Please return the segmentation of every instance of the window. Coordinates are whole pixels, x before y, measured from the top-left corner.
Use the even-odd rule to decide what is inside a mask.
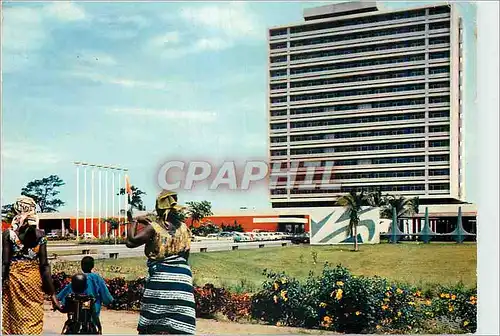
[[[287,111],[286,109],[282,109],[280,110],[271,110],[271,116],[285,116],[287,115]]]
[[[303,108],[295,108],[291,109],[290,114],[295,115],[313,113],[318,113],[338,111],[355,110],[361,109],[359,104],[338,104],[340,105],[330,106],[311,107]],[[371,103],[371,108],[375,109],[379,108],[390,109],[391,107],[395,107],[417,105],[422,105],[425,103],[425,99],[421,98],[415,99],[407,99],[390,101],[386,101]],[[396,120],[408,120],[406,119],[393,119]],[[439,100],[439,103],[444,102]],[[449,102],[449,96],[448,99]]]
[[[272,43],[270,44],[270,48],[271,50],[282,49],[286,49],[287,47],[287,42],[281,42],[279,43]]]
[[[405,34],[414,32],[425,31],[425,25],[419,23],[419,25],[403,27],[387,28],[388,29],[375,30],[364,32],[352,33],[336,34],[336,35],[302,39],[293,41],[291,41],[290,46],[295,47],[312,45],[321,44],[331,43],[349,40],[367,39],[368,38],[379,37],[398,34]]]
[[[449,129],[449,125],[440,125],[438,126],[429,126],[429,132],[434,133],[445,132],[449,132],[450,128]]]
[[[436,74],[445,73],[449,73],[449,66],[443,66],[439,67],[435,67],[429,68],[429,74]]]
[[[301,67],[295,67],[290,69],[290,74],[292,75],[306,73],[327,71],[347,69],[380,65],[394,64],[398,63],[411,62],[416,62],[425,60],[425,54],[419,54],[412,56],[403,56],[389,57],[381,59],[374,60],[358,61],[351,61],[339,63],[321,65]],[[442,58],[440,55],[438,58]]]
[[[271,90],[276,90],[287,89],[287,83],[280,83],[278,84],[271,84],[270,87]]]
[[[270,36],[278,36],[287,35],[287,28],[282,28],[280,29],[276,29],[270,30]]]
[[[429,83],[429,89],[444,88],[449,88],[450,86],[450,82],[448,81],[444,81],[442,82],[433,82]]]
[[[436,15],[441,14],[450,13],[451,10],[449,6],[438,6],[440,7],[436,7],[429,9],[429,15]]]
[[[287,98],[286,96],[282,96],[280,97],[272,97],[270,100],[272,104],[279,103],[285,103],[287,102]]]
[[[432,59],[436,59],[449,58],[450,56],[450,55],[449,51],[444,51],[442,52],[434,52],[429,54],[429,59],[434,60]]]
[[[271,150],[271,156],[284,156],[288,153],[287,152],[286,150]]]
[[[285,76],[287,75],[287,71],[286,69],[284,70],[274,70],[270,71],[270,76],[273,77],[278,77]]]
[[[449,161],[449,155],[445,155],[447,154],[443,155],[430,155],[429,157],[429,161],[432,162],[445,162]]]
[[[449,174],[449,169],[433,169],[429,170],[429,176],[448,176]]]
[[[281,137],[271,137],[271,143],[280,143],[285,142],[287,141],[287,137],[285,136]]]
[[[270,60],[271,63],[275,63],[286,62],[287,60],[287,56],[273,56],[275,57],[271,57]]]
[[[429,141],[429,147],[445,147],[449,146],[449,140],[431,140],[433,141]]]
[[[449,183],[440,183],[438,184],[430,184],[429,186],[429,190],[449,190],[450,188]]]
[[[430,111],[429,114],[429,118],[448,118],[449,116],[449,110],[445,110],[443,111]]]
[[[287,124],[285,123],[279,123],[275,124],[271,124],[271,128],[272,130],[285,129],[287,128]]]
[[[425,16],[425,10],[420,9],[418,10],[395,13],[373,15],[369,16],[362,17],[354,19],[338,20],[327,22],[309,24],[293,27],[290,29],[291,34],[295,34],[304,32],[313,31],[336,28],[343,27],[347,27],[365,24],[390,21],[393,20],[397,20],[405,18],[410,18],[421,17]]]

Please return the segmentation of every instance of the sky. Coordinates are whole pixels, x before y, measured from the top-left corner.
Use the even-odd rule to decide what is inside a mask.
[[[76,170],[72,162],[79,161],[128,168],[131,183],[147,193],[143,198],[148,208],[153,208],[155,196],[160,190],[156,179],[160,166],[170,160],[203,160],[211,162],[217,169],[223,160],[267,160],[267,113],[266,109],[267,27],[302,21],[303,9],[335,1],[313,2],[41,2],[3,3],[2,46],[2,169],[1,196],[2,204],[13,202],[28,181],[56,174],[65,181],[60,196],[66,203],[61,211],[73,212],[76,208]],[[467,201],[476,200],[475,131],[475,100],[476,52],[474,32],[476,12],[473,4],[459,3],[465,26],[466,73],[465,124],[466,184]],[[266,186],[261,184],[248,191],[209,191],[202,187],[179,192],[181,202],[193,200],[210,200],[215,211],[235,210],[243,206],[264,210],[270,208]],[[379,6],[389,9],[412,7],[435,2],[378,2]],[[101,196],[101,205],[107,199],[111,202],[112,192]],[[88,172],[88,201],[90,205],[90,172]],[[83,176],[81,172],[79,186],[83,191]],[[81,192],[80,210],[84,200]]]

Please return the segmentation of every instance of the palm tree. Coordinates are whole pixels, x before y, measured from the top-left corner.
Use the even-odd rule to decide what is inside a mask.
[[[197,201],[192,201],[186,203],[188,206],[188,211],[189,215],[191,218],[191,227],[195,227],[194,226],[195,223],[199,223],[206,217],[212,216],[213,214],[211,210],[211,202],[207,201],[195,202]]]
[[[377,189],[369,193],[368,198],[368,199],[370,206],[380,208],[386,207],[388,203],[387,200],[389,196],[387,195],[383,195],[380,189]]]
[[[363,191],[359,192],[354,190],[349,192],[349,194],[343,196],[338,199],[336,203],[341,206],[346,207],[349,214],[350,219],[349,224],[349,228],[351,235],[354,239],[354,252],[359,250],[358,246],[357,233],[357,227],[360,221],[359,214],[363,206],[370,206],[370,199],[369,195],[366,195]]]
[[[397,210],[396,211],[396,216],[398,219],[402,217],[408,217],[414,215],[412,214],[418,213],[419,201],[418,197],[416,198],[406,198],[403,196],[388,196],[386,205],[383,209],[381,214],[383,218],[392,218],[393,209]]]

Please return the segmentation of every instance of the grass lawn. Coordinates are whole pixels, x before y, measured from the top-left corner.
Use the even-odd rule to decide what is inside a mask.
[[[476,286],[476,243],[457,244],[451,243],[434,243],[428,244],[402,243],[397,244],[362,245],[358,253],[350,252],[351,246],[300,246],[217,252],[191,254],[190,261],[194,274],[194,280],[197,285],[211,283],[238,291],[257,291],[264,279],[263,270],[281,271],[298,278],[306,278],[311,270],[318,275],[326,261],[333,266],[340,264],[347,267],[356,275],[379,276],[393,280],[417,285],[424,289],[436,284],[451,285],[461,282],[467,286]],[[113,260],[96,260],[96,271],[106,277],[121,276],[131,280],[146,275],[145,257]],[[64,270],[70,273],[77,272],[79,263],[67,262],[54,265],[54,270]]]

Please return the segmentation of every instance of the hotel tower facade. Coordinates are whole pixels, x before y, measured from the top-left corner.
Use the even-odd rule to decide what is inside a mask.
[[[336,197],[352,190],[380,190],[384,193],[420,197],[422,204],[448,204],[465,199],[464,188],[462,117],[463,58],[462,53],[462,22],[454,5],[428,6],[402,10],[381,11],[374,2],[348,2],[304,10],[304,22],[269,29],[268,97],[269,139],[270,164],[281,167],[270,174],[278,186],[270,190],[271,202],[274,208],[287,207],[320,206],[330,204]],[[329,181],[331,188],[322,188],[306,182],[308,167],[315,167],[313,181],[322,179],[322,172],[333,164],[333,175]],[[291,181],[303,182],[301,187],[286,188]]]

